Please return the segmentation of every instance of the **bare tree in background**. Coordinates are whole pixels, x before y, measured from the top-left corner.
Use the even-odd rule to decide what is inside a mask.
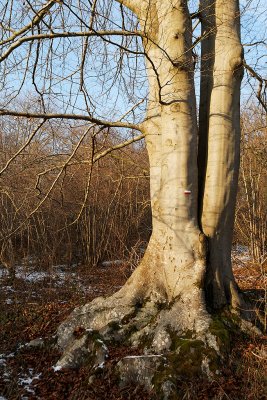
[[[267,175],[266,171],[267,155],[267,145],[266,114],[260,112],[260,110],[254,106],[247,110],[242,116],[242,144],[239,193],[238,198],[236,217],[236,232],[238,241],[248,246],[253,262],[264,265],[267,260],[266,245],[267,247],[267,219],[266,200]]]
[[[32,121],[21,118],[14,119],[7,117],[2,120],[0,151],[1,189],[0,193],[1,203],[1,218],[0,231],[1,235],[0,262],[10,272],[10,282],[14,282],[15,272],[15,265],[21,265],[49,269],[54,265],[65,264],[81,264],[93,267],[102,261],[121,259],[132,263],[138,255],[138,250],[144,241],[148,240],[150,230],[149,187],[147,155],[143,146],[118,148],[115,154],[109,152],[110,148],[120,144],[120,137],[113,131],[103,131],[97,134],[97,139],[88,135],[87,129],[76,127],[61,126],[57,123],[48,126],[43,130]],[[99,150],[107,152],[106,156],[100,159],[92,170],[90,155]],[[25,148],[25,138],[31,137],[37,128],[40,130]],[[92,127],[95,133],[99,131]]]
[[[48,124],[50,120],[78,120],[89,126],[123,129],[124,141],[103,151],[92,151],[91,160],[92,164],[109,152],[145,137],[150,163],[150,188],[153,230],[144,258],[125,285],[109,299],[100,298],[81,308],[76,309],[67,321],[58,330],[60,347],[67,349],[57,366],[77,365],[88,351],[90,331],[80,339],[74,339],[73,332],[76,326],[99,330],[105,340],[124,340],[130,345],[143,347],[151,354],[166,354],[167,360],[159,357],[159,363],[179,364],[180,343],[177,338],[190,336],[190,347],[199,346],[199,351],[186,353],[198,371],[209,371],[211,364],[219,355],[227,337],[227,328],[221,321],[217,324],[213,313],[227,309],[243,318],[253,318],[234,280],[231,263],[231,248],[239,162],[240,120],[240,89],[244,65],[260,84],[258,98],[264,106],[264,80],[259,73],[245,63],[240,36],[240,12],[238,0],[201,0],[199,9],[191,14],[186,0],[158,0],[78,1],[53,1],[43,2],[26,0],[22,7],[17,1],[2,4],[2,90],[6,97],[1,104],[0,115],[38,119]],[[194,79],[194,70],[197,57],[194,49],[201,42],[201,68],[199,126]],[[33,110],[15,107],[14,98],[26,96],[33,88],[39,96]],[[194,37],[192,20],[201,22],[202,31],[199,37]],[[71,154],[52,183],[52,189],[71,159]],[[148,95],[144,98],[144,84],[149,83]],[[146,356],[144,365],[156,359]],[[124,107],[127,99],[130,108]]]

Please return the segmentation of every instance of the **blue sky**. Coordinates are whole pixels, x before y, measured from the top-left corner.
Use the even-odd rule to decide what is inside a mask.
[[[1,105],[5,105],[6,99],[13,98],[24,79],[24,84],[19,96],[20,101],[33,103],[34,107],[38,109],[36,87],[41,91],[45,91],[50,111],[72,111],[76,113],[87,112],[82,92],[79,87],[80,82],[79,67],[81,62],[82,46],[80,39],[64,40],[55,40],[53,47],[53,66],[47,61],[50,50],[48,41],[44,42],[40,54],[41,62],[36,65],[35,83],[33,82],[31,72],[34,67],[37,46],[33,45],[31,57],[27,60],[28,45],[18,49],[11,56],[7,64],[1,66],[0,73],[7,75],[6,80],[0,90]],[[137,62],[134,56],[121,56],[120,50],[112,45],[104,45],[101,39],[90,39],[90,49],[88,48],[86,59],[85,80],[87,90],[91,92],[92,101],[89,105],[90,110],[94,112],[95,116],[108,119],[116,119],[122,115],[135,104],[139,102],[148,91],[143,58],[141,56]],[[244,45],[246,61],[262,75],[267,77],[267,34],[266,11],[267,7],[266,0],[241,0],[242,41]],[[118,29],[122,20],[119,5],[115,2],[109,14],[101,18],[95,29]],[[258,83],[246,73],[243,80],[242,91],[242,103],[244,108],[248,102],[254,101],[253,91],[257,90]],[[66,30],[80,30],[79,21],[67,8],[64,13]],[[16,14],[19,15],[22,2],[18,0],[13,1],[16,9],[12,14],[12,23],[16,25]],[[62,30],[62,16],[59,10],[53,17],[58,30]],[[124,19],[127,29],[132,28],[131,13],[126,12]],[[99,11],[104,14],[104,6],[108,7],[112,3],[105,0],[99,0]],[[135,116],[138,121],[144,114],[145,104],[144,102]],[[130,48],[135,49],[134,39],[124,39],[124,45],[128,46],[131,41]],[[189,0],[191,10],[197,10],[197,0]],[[196,90],[198,93],[198,73],[196,73]],[[117,68],[120,63],[123,74],[118,73]],[[24,75],[22,74],[28,62],[28,72]],[[53,81],[46,79],[49,74],[53,74]],[[85,6],[84,11],[81,15],[88,19]],[[4,6],[5,0],[0,0],[0,5]],[[27,13],[25,13],[23,22],[27,21]],[[74,11],[76,2],[71,1],[73,7]],[[112,39],[116,43],[121,39]],[[45,70],[40,64],[46,65]],[[139,46],[141,51],[140,39]]]

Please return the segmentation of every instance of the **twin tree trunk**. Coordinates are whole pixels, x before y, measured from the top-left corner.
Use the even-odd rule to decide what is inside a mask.
[[[239,162],[240,117],[239,113],[240,87],[242,76],[242,48],[240,42],[240,33],[238,0],[201,0],[199,15],[202,25],[201,88],[199,119],[199,128],[197,121],[197,107],[194,86],[194,65],[191,20],[186,0],[117,0],[129,8],[137,15],[144,34],[143,41],[150,91],[147,115],[142,127],[145,133],[150,165],[151,198],[153,222],[153,231],[147,250],[141,263],[123,287],[108,299],[99,298],[88,304],[75,310],[58,329],[59,345],[66,349],[57,367],[77,365],[83,356],[89,353],[98,354],[92,342],[91,332],[97,330],[103,340],[111,343],[124,341],[128,345],[145,349],[143,354],[149,354],[145,360],[138,361],[130,368],[131,359],[124,366],[124,376],[133,367],[141,372],[143,381],[149,370],[151,380],[159,358],[150,359],[165,355],[162,364],[168,376],[177,375],[194,355],[190,365],[196,365],[207,372],[211,365],[210,361],[219,354],[218,337],[225,339],[228,335],[226,327],[217,323],[214,328],[214,312],[228,306],[241,312],[242,300],[233,276],[231,264],[231,247]],[[81,339],[74,339],[73,332],[78,325],[88,329]],[[166,365],[175,365],[175,370],[170,371]]]
[[[148,259],[147,268],[155,270],[153,277],[165,292],[169,302],[186,290],[192,292],[192,285],[205,286],[206,299],[208,307],[218,309],[228,304],[237,307],[239,303],[239,298],[231,267],[231,247],[239,162],[240,116],[240,85],[242,77],[242,48],[240,41],[239,9],[237,0],[203,0],[200,5],[199,16],[202,24],[201,86],[199,120],[199,129],[197,125],[197,110],[194,87],[194,62],[192,42],[191,20],[186,1],[182,0],[141,1],[127,0],[121,2],[133,10],[138,17],[145,36],[144,45],[150,90],[149,105],[144,128],[150,163],[151,195],[153,222],[153,232],[148,251],[158,257],[154,267]]]

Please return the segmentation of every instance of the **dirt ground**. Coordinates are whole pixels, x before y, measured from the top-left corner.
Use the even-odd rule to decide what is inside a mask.
[[[121,287],[131,273],[131,268],[126,265],[111,265],[92,269],[76,266],[69,268],[62,266],[53,267],[50,271],[39,271],[33,268],[19,267],[12,286],[3,272],[0,281],[1,294],[0,303],[0,400],[30,399],[69,399],[73,400],[130,399],[155,399],[155,392],[148,393],[141,387],[132,386],[120,388],[112,368],[124,355],[138,354],[138,349],[134,351],[124,347],[116,348],[109,348],[109,357],[104,368],[93,382],[89,381],[90,370],[88,366],[73,371],[65,370],[55,371],[53,367],[61,354],[55,345],[55,334],[58,326],[75,306],[86,303],[96,297],[110,295]],[[241,336],[233,338],[230,357],[223,367],[221,376],[209,381],[200,379],[191,381],[181,377],[180,387],[181,399],[230,399],[235,400],[242,399],[260,400],[267,399],[267,372],[266,368],[267,352],[267,336],[253,337]],[[266,304],[266,273],[259,267],[249,262],[234,258],[234,271],[240,287],[257,302],[259,308],[263,309]],[[39,343],[30,341],[40,339]]]

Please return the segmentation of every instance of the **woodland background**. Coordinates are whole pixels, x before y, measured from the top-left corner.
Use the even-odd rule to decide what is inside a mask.
[[[147,154],[143,142],[110,152],[121,141],[118,131],[109,129],[94,132],[94,127],[88,132],[84,127],[50,122],[49,129],[40,130],[25,148],[25,144],[35,128],[35,121],[17,118],[12,120],[6,117],[0,123],[1,186],[0,199],[2,212],[0,216],[1,248],[0,282],[2,295],[0,301],[0,335],[1,339],[0,364],[0,399],[153,399],[154,394],[134,385],[120,388],[112,368],[120,358],[129,353],[129,349],[123,347],[111,349],[105,370],[98,370],[96,381],[89,381],[88,377],[91,373],[86,366],[74,371],[55,371],[53,367],[59,356],[55,336],[57,327],[75,306],[85,303],[100,295],[110,295],[125,283],[140,259],[146,247],[151,231],[151,214],[149,198],[149,178]],[[258,310],[266,314],[267,295],[266,262],[266,240],[267,224],[266,201],[266,183],[267,139],[266,116],[256,104],[242,111],[241,163],[233,248],[233,268],[236,279],[242,290],[256,302]],[[222,370],[222,375],[212,381],[183,378],[180,386],[182,399],[266,399],[266,336],[254,337],[239,334],[232,339],[230,356]],[[92,164],[95,154],[107,154]],[[138,354],[137,348],[132,354]],[[77,336],[83,332],[76,331]]]
[[[104,261],[123,260],[134,266],[144,251],[151,232],[151,215],[149,197],[149,171],[147,154],[143,143],[134,144],[109,153],[91,165],[91,161],[96,153],[104,154],[105,150],[114,148],[121,141],[118,132],[106,128],[94,135],[94,126],[89,133],[82,127],[76,127],[50,122],[48,129],[40,130],[25,149],[24,144],[35,127],[34,121],[17,118],[13,121],[6,116],[1,122],[0,141],[1,183],[0,200],[2,212],[0,218],[1,241],[0,245],[1,263],[14,275],[16,265],[31,263],[42,268],[48,268],[60,264],[81,264],[92,268]],[[235,225],[234,245],[245,246],[249,251],[252,261],[260,265],[266,263],[267,218],[266,205],[266,179],[267,145],[266,115],[259,110],[255,104],[242,112],[241,163]]]
[[[153,399],[154,394],[134,386],[120,387],[111,369],[130,349],[111,347],[105,371],[99,370],[95,381],[88,381],[89,372],[86,366],[74,371],[55,371],[53,367],[59,357],[55,336],[57,327],[75,307],[88,302],[99,295],[107,296],[118,290],[130,275],[142,257],[151,233],[151,214],[149,196],[149,170],[146,150],[143,141],[112,151],[127,139],[124,131],[65,120],[49,120],[44,126],[35,120],[2,116],[0,122],[0,378],[0,400],[31,399],[109,399]],[[244,81],[248,83],[243,90],[241,160],[233,249],[233,264],[235,277],[241,289],[255,301],[259,310],[265,315],[265,328],[267,324],[267,263],[266,256],[267,234],[267,171],[267,138],[266,115],[266,81],[257,79],[265,72],[265,4],[256,0],[249,9],[251,1],[240,1],[249,10],[243,15],[242,33],[247,64]],[[232,339],[230,357],[225,362],[221,375],[211,381],[181,377],[181,399],[245,399],[266,400],[267,384],[266,376],[267,336],[251,337],[239,334]],[[99,114],[121,115],[125,110],[125,97],[131,106],[139,103],[142,112],[136,112],[137,118],[142,117],[146,102],[137,102],[144,96],[143,87],[146,79],[142,61],[134,71],[130,81],[118,79],[114,88],[110,83],[119,76],[125,62],[129,72],[135,62],[118,47],[109,54],[93,42],[95,53],[90,54],[88,64],[94,64],[97,72],[102,67],[111,92],[96,84],[91,99],[101,103]],[[38,57],[31,65],[30,82],[22,91],[20,85],[14,84],[20,94],[14,104],[17,110],[41,110],[40,97],[30,91],[34,84],[41,88],[41,78],[34,81]],[[7,67],[3,86],[7,92],[2,101],[15,97],[13,83],[21,75],[16,75],[16,67],[21,68],[17,60],[28,62],[19,48],[16,57],[7,59]],[[56,83],[65,90],[66,102],[56,95],[48,99],[51,106],[61,100],[67,111],[72,97],[68,92],[73,87],[56,78]],[[122,12],[119,21],[134,31],[136,22]],[[127,47],[140,51],[140,42],[125,37],[122,42]],[[71,62],[82,54],[75,41],[73,47],[68,48]],[[59,47],[54,55],[59,71],[63,67]],[[99,23],[104,28],[114,25],[104,17]],[[107,109],[108,97],[119,100]],[[38,53],[38,44],[34,44],[33,59]],[[77,23],[73,16],[66,28],[71,30],[73,21]],[[251,92],[256,93],[255,101],[251,100]],[[135,94],[127,89],[130,83]],[[50,72],[50,65],[44,64]]]

